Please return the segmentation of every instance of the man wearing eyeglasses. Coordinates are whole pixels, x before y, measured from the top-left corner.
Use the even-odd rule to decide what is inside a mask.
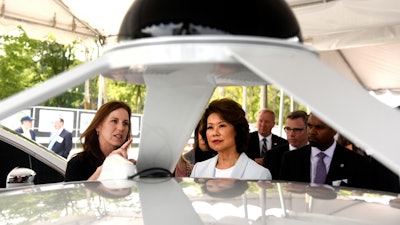
[[[269,169],[274,180],[280,179],[279,175],[280,171],[282,158],[285,152],[286,152],[306,146],[308,144],[307,127],[307,122],[308,116],[306,112],[299,110],[297,110],[292,112],[287,116],[284,129],[286,133],[288,143],[283,145],[278,146],[271,149],[268,153],[268,157],[264,157],[263,166]]]
[[[250,133],[250,135],[247,152],[245,152],[248,156],[250,158],[254,160],[259,164],[262,165],[263,159],[269,150],[277,146],[288,143],[287,140],[276,135],[271,132],[273,127],[275,126],[275,114],[273,110],[267,109],[261,109],[257,115],[257,120],[256,125],[257,131]]]

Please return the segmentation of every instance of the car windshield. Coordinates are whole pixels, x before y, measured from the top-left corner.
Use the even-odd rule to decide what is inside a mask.
[[[397,109],[388,107],[373,97],[358,83],[351,81],[321,61],[319,53],[313,48],[303,44],[300,29],[294,16],[282,1],[271,1],[271,5],[284,11],[277,11],[272,7],[266,7],[267,11],[247,9],[248,4],[235,3],[235,12],[244,13],[240,18],[236,13],[227,13],[233,21],[240,20],[231,26],[226,16],[219,11],[213,13],[208,6],[198,13],[196,7],[183,8],[188,5],[177,2],[181,7],[168,4],[155,8],[158,13],[142,13],[155,5],[137,1],[143,11],[123,21],[118,44],[105,50],[99,58],[71,69],[33,87],[0,101],[0,118],[3,119],[30,106],[36,106],[96,76],[119,82],[146,86],[143,114],[137,118],[141,127],[135,130],[139,140],[134,162],[127,160],[126,152],[130,145],[130,110],[113,109],[110,113],[117,112],[110,120],[101,119],[92,123],[98,112],[83,112],[78,119],[71,119],[70,124],[81,123],[82,131],[73,130],[76,136],[89,133],[84,141],[95,145],[72,159],[88,168],[80,170],[75,168],[76,179],[8,189],[0,193],[0,215],[7,224],[72,223],[96,224],[100,223],[137,224],[318,224],[397,224],[400,220],[398,193],[366,188],[371,186],[357,186],[372,176],[375,183],[386,177],[372,174],[369,165],[375,162],[377,168],[389,169],[395,180],[394,184],[399,188],[400,155],[398,151],[397,129],[400,125],[400,115]],[[247,89],[256,86],[265,87],[273,85],[294,98],[311,112],[304,127],[315,132],[308,134],[308,145],[301,150],[292,150],[285,153],[281,161],[288,169],[272,179],[267,169],[259,165],[268,159],[268,148],[278,144],[270,135],[259,141],[260,135],[256,134],[257,158],[238,151],[237,143],[248,141],[248,120],[243,124],[247,108],[237,104],[229,105],[227,114],[233,117],[230,122],[218,111],[206,110],[214,93],[225,87],[242,87],[243,104],[248,101]],[[203,164],[194,165],[193,170],[202,170],[202,175],[189,174],[193,178],[171,177],[199,121],[203,126],[201,133],[207,145],[214,144],[218,153]],[[33,153],[36,159],[51,161],[48,165],[66,171],[68,157],[61,163],[55,163],[51,154],[41,153],[42,147],[22,138],[26,149]],[[368,157],[354,156],[342,148],[335,150],[338,145],[333,137],[337,132],[355,143]],[[235,151],[235,158],[224,158],[225,144]],[[284,129],[289,134],[301,134],[303,127],[292,127]],[[48,149],[63,140],[47,136]],[[99,152],[94,159],[82,160],[86,153],[95,150]],[[182,13],[200,20],[178,22]],[[76,111],[63,110],[67,118],[74,118]],[[261,26],[250,33],[248,24]],[[33,139],[33,135],[25,129],[21,132]],[[47,109],[42,109],[40,116],[46,118]],[[242,123],[245,129],[237,129],[235,123]],[[24,116],[20,121],[33,120],[30,116]],[[208,131],[215,133],[208,143]],[[230,164],[220,163],[225,159],[232,159]],[[283,95],[279,112],[283,114]],[[241,116],[235,117],[235,109],[239,109]],[[100,112],[103,101],[105,94],[98,104]],[[284,131],[283,125],[279,123],[278,132]],[[104,126],[112,132],[102,133]],[[287,22],[276,26],[275,21]],[[319,159],[316,153],[325,152]],[[268,29],[264,22],[276,29]],[[18,140],[11,147],[20,146]],[[28,164],[32,162],[32,157],[27,157]],[[37,174],[46,174],[35,168]],[[320,138],[320,133],[330,137]],[[220,7],[226,4],[214,3]],[[131,21],[132,17],[141,22]],[[335,168],[337,173],[329,173]],[[255,168],[254,172],[246,168]],[[101,148],[104,143],[108,148]],[[129,13],[137,11],[133,8]],[[245,168],[238,172],[237,168]],[[104,125],[105,120],[110,126]]]

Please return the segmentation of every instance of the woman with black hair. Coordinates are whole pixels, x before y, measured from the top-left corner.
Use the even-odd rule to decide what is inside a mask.
[[[240,104],[231,99],[225,98],[212,101],[206,109],[201,120],[201,126],[204,127],[200,132],[208,148],[215,150],[218,154],[208,160],[196,163],[191,173],[191,177],[200,178],[231,178],[251,180],[271,180],[271,175],[269,170],[263,167],[248,157],[244,152],[246,150],[249,136],[249,125],[245,115],[246,115]]]

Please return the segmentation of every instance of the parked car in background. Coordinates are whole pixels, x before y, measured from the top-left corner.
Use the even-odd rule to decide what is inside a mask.
[[[67,160],[52,152],[43,146],[33,141],[6,127],[0,125],[0,187],[5,189],[8,175],[15,167],[32,169],[36,173],[34,181],[34,184],[44,184],[64,181],[64,177],[66,168]]]

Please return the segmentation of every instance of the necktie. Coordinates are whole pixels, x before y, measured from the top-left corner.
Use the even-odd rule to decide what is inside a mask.
[[[48,149],[51,150],[52,150],[52,148],[56,141],[58,134],[58,132],[56,131],[52,133],[50,140],[51,140],[48,146]]]
[[[265,137],[262,139],[263,142],[261,154],[261,157],[265,157],[267,150],[267,141]]]
[[[320,184],[324,184],[325,182],[326,175],[327,171],[326,170],[326,166],[323,159],[325,158],[326,154],[322,152],[321,152],[317,154],[318,160],[316,168],[316,175],[314,181],[314,183]]]

